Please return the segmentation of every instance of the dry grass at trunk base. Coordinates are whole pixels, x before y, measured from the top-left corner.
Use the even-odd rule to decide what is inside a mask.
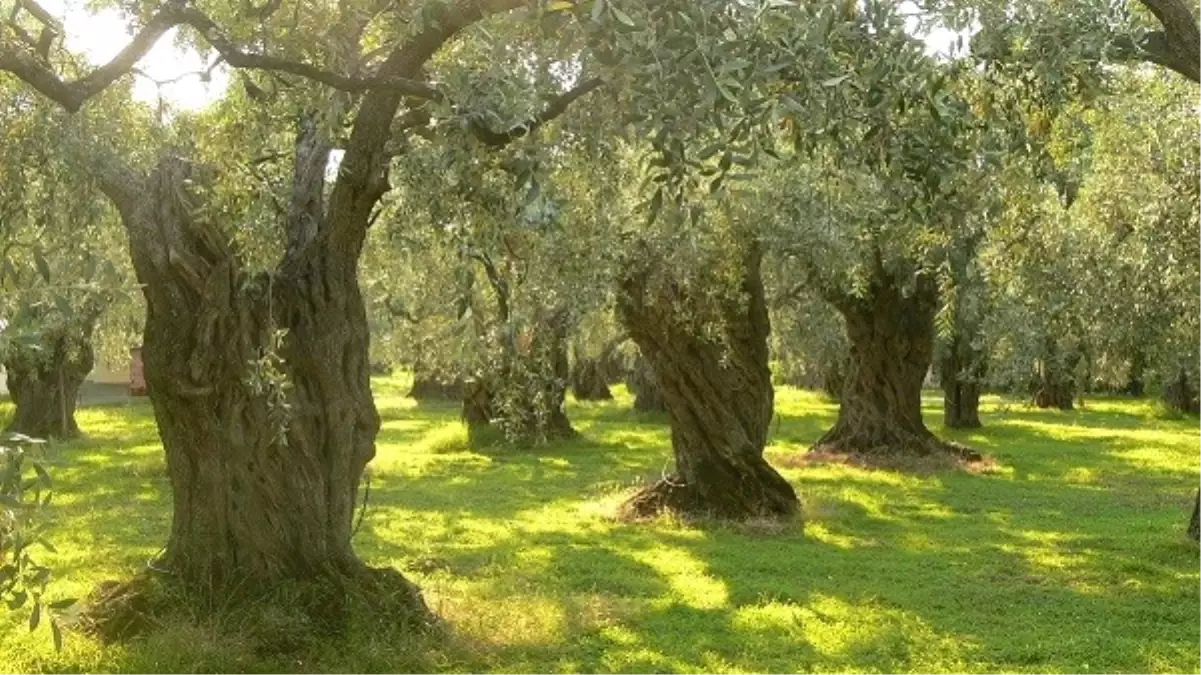
[[[800,468],[816,465],[839,464],[861,468],[927,475],[944,471],[955,470],[973,474],[985,474],[994,473],[1000,468],[995,459],[967,446],[936,439],[922,443],[899,446],[877,446],[865,451],[859,449],[848,443],[817,443],[808,452],[783,458],[776,463],[785,468]]]
[[[218,595],[209,589],[184,588],[168,575],[148,570],[126,581],[104,581],[89,597],[69,628],[93,637],[105,644],[129,641],[176,622],[212,626],[237,641],[249,642],[254,652],[261,655],[298,653],[325,639],[345,633],[353,617],[366,617],[418,634],[436,633],[443,628],[441,620],[429,610],[418,588],[396,570],[358,564],[347,570],[336,570],[313,579],[284,581],[266,589],[260,584],[242,584],[236,590]]]
[[[775,508],[750,508],[744,500],[735,499],[716,505],[706,503],[692,486],[685,483],[682,478],[674,475],[662,478],[638,490],[618,507],[616,518],[619,522],[632,523],[644,522],[666,516],[690,523],[717,521],[744,525],[761,534],[787,529],[799,519],[800,505],[795,501],[793,508],[786,509],[779,504],[771,505]]]

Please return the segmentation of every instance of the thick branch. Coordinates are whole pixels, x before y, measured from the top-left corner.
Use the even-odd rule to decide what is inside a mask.
[[[471,129],[473,134],[484,144],[494,147],[500,147],[534,132],[543,125],[564,113],[573,102],[602,86],[603,81],[597,77],[582,82],[575,87],[549,100],[546,108],[533,118],[504,132],[497,132],[487,128],[481,124],[473,123]]]
[[[1172,70],[1195,82],[1201,82],[1201,28],[1188,4],[1182,0],[1139,0],[1156,17],[1165,29],[1149,33],[1139,46],[1144,59]]]
[[[436,89],[420,81],[395,75],[378,74],[366,77],[354,77],[318,68],[310,64],[270,55],[246,51],[229,39],[211,19],[197,9],[185,6],[183,0],[170,0],[140,29],[128,45],[109,62],[76,81],[67,81],[58,76],[46,63],[30,50],[11,46],[0,47],[0,69],[12,73],[71,112],[77,111],[89,99],[97,95],[119,78],[129,73],[167,31],[177,26],[186,25],[196,29],[231,67],[264,70],[293,74],[348,92],[362,92],[371,89],[386,89],[419,99],[440,100],[442,96]]]
[[[385,145],[391,136],[393,124],[404,93],[390,88],[372,88],[365,95],[359,108],[341,166],[330,197],[327,222],[334,249],[356,259],[375,204],[388,188],[387,167],[389,158]],[[451,38],[466,27],[489,16],[533,4],[533,0],[459,0],[446,8],[440,20],[392,51],[377,72],[379,77],[414,79],[419,77],[424,64]]]
[[[30,51],[6,46],[0,47],[0,69],[10,72],[71,112],[77,111],[88,99],[98,94],[133,68],[138,61],[148,53],[162,35],[182,21],[182,3],[177,0],[173,0],[161,8],[155,14],[124,49],[105,65],[101,66],[82,78],[71,82],[64,81]],[[26,5],[33,4],[32,0],[26,0]]]

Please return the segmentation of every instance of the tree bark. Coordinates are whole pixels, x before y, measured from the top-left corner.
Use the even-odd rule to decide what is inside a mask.
[[[448,382],[434,373],[419,367],[415,369],[413,383],[407,395],[417,401],[430,400],[443,400],[447,401],[462,400],[464,396],[464,385],[460,379],[456,378],[452,381]]]
[[[641,269],[624,279],[618,301],[622,321],[651,367],[658,382],[670,419],[676,473],[639,492],[624,505],[626,514],[639,518],[667,510],[689,515],[736,519],[788,516],[799,510],[799,502],[790,484],[765,461],[763,454],[774,407],[767,341],[770,327],[760,272],[760,254],[756,246],[746,257],[740,301],[724,301],[716,311],[690,297],[678,284]],[[708,319],[722,323],[726,345],[708,341],[692,322],[682,322],[676,308],[683,304],[692,316],[708,312]]]
[[[531,327],[517,344],[502,344],[501,366],[498,371],[478,378],[467,385],[464,393],[462,414],[471,434],[477,434],[490,425],[497,425],[509,440],[520,443],[540,444],[548,440],[574,437],[576,433],[566,413],[566,395],[570,378],[567,348],[567,312],[563,309],[538,312]]]
[[[834,426],[814,444],[814,451],[870,457],[889,456],[922,456],[946,452],[975,459],[976,453],[943,442],[933,435],[924,424],[921,409],[922,386],[932,360],[934,327],[933,320],[938,301],[937,289],[933,280],[920,276],[913,292],[906,296],[895,279],[880,269],[864,297],[827,296],[843,316],[850,345],[850,357],[837,420]]]
[[[5,361],[7,376],[7,386],[16,409],[13,418],[4,431],[44,439],[67,439],[79,436],[80,432],[75,416],[79,388],[94,366],[94,352],[91,339],[97,317],[89,315],[64,327],[48,332],[38,350],[13,344]]]
[[[844,358],[838,358],[825,365],[821,369],[821,387],[823,392],[832,400],[836,401],[840,400],[846,382],[847,360]]]
[[[1134,397],[1140,397],[1144,395],[1145,391],[1145,381],[1146,357],[1143,350],[1139,349],[1134,351],[1131,359],[1127,377],[1127,382],[1122,392]]]

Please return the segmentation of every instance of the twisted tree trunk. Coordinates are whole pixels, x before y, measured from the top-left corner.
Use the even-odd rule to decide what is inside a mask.
[[[1195,502],[1194,509],[1191,516],[1187,531],[1188,536],[1195,541],[1201,540],[1201,492],[1198,492]]]
[[[69,319],[42,329],[42,341],[36,348],[19,344],[11,345],[4,359],[9,393],[15,407],[14,416],[4,431],[44,439],[67,439],[76,437],[81,433],[75,418],[79,389],[94,366],[94,353],[92,337],[102,309],[94,303],[90,303]]]
[[[601,355],[594,357],[584,357],[578,349],[573,349],[573,365],[570,372],[571,390],[574,397],[578,400],[611,400],[613,397],[609,387],[610,374],[608,368],[610,357],[604,350]]]
[[[937,289],[933,281],[924,277],[919,278],[914,291],[907,296],[891,276],[879,269],[865,297],[830,296],[843,316],[850,345],[850,357],[837,420],[834,426],[814,444],[813,451],[865,456],[902,455],[922,456],[945,452],[972,457],[976,454],[940,440],[925,427],[921,410],[922,384],[932,361],[934,328],[933,319],[937,305]]]
[[[146,180],[125,187],[143,194],[118,202],[130,236],[132,257],[148,304],[142,353],[153,408],[165,452],[174,506],[169,541],[153,567],[192,592],[237,599],[289,581],[320,590],[319,601],[306,609],[337,620],[351,590],[386,599],[399,620],[425,624],[431,617],[417,589],[395,571],[368,569],[353,553],[351,538],[356,495],[365,465],[372,458],[379,420],[370,391],[367,318],[356,278],[357,243],[312,231],[308,243],[296,241],[273,276],[248,277],[218,229],[195,218],[195,204],[187,188],[193,173],[187,161],[168,158]],[[133,620],[119,590],[110,590],[91,612],[104,633],[121,635]]]
[[[770,375],[767,340],[770,328],[760,273],[760,255],[756,247],[746,258],[741,301],[726,301],[711,320],[720,321],[725,333],[725,346],[707,340],[691,322],[682,322],[676,306],[688,306],[693,317],[708,310],[671,280],[656,278],[647,270],[631,274],[623,281],[618,303],[623,323],[651,366],[659,384],[670,420],[676,473],[642,490],[625,504],[625,513],[639,518],[667,510],[690,515],[737,519],[795,514],[800,505],[791,485],[764,460],[763,453],[773,412],[773,392]]]

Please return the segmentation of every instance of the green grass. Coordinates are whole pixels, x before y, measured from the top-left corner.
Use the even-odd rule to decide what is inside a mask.
[[[388,671],[403,670],[514,671],[850,671],[1199,672],[1199,550],[1181,534],[1198,480],[1197,421],[1160,419],[1149,403],[1094,399],[1078,412],[1034,411],[990,397],[984,405],[984,430],[946,435],[992,454],[1000,469],[984,476],[949,471],[919,476],[833,465],[808,467],[794,460],[832,421],[837,408],[813,394],[781,387],[769,454],[803,499],[805,526],[692,526],[666,520],[636,525],[616,523],[609,516],[625,490],[664,469],[669,455],[666,419],[634,415],[623,391],[615,403],[572,405],[570,413],[583,437],[535,450],[469,447],[454,406],[418,406],[403,396],[403,381],[378,380],[377,397],[384,422],[373,467],[370,508],[354,543],[365,560],[405,570],[454,630],[443,642],[416,642],[373,624],[286,657],[260,654],[225,629],[175,622],[141,641],[107,648],[72,634],[63,652],[55,654],[46,631],[28,634],[22,615],[0,614],[0,671]],[[161,454],[147,404],[85,409],[79,419],[90,438],[49,450],[58,492],[52,510],[56,596],[83,595],[103,579],[129,577],[164,543],[171,514]],[[929,424],[940,429],[940,400],[931,393],[925,401]]]

